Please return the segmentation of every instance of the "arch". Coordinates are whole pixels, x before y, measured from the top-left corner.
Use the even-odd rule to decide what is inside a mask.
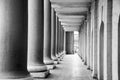
[[[99,49],[100,47],[99,54],[99,58],[100,56],[99,60],[99,64],[100,68],[99,67],[100,71],[99,69],[100,73],[100,80],[105,80],[103,79],[104,77],[104,72],[103,74],[104,68],[104,22],[102,20],[100,28],[100,34],[99,38],[100,36],[99,41]]]
[[[120,73],[120,16],[119,14],[118,26],[118,80],[120,80],[120,75],[119,77]]]

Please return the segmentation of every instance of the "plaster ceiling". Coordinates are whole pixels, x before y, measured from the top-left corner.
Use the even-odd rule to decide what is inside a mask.
[[[79,26],[73,27],[75,26],[69,26],[71,27],[67,26],[63,26],[64,30],[67,31],[79,31]]]
[[[79,23],[83,20],[79,19],[81,20],[75,19],[59,19],[59,21],[64,22],[77,23]]]
[[[74,26],[73,27],[77,25],[78,26],[80,26],[82,21],[85,20],[87,13],[88,10],[91,4],[90,4],[92,0],[50,0],[53,8],[54,8],[55,11],[57,16],[58,16],[59,20],[60,21],[62,25],[67,26],[68,24],[68,28],[70,26]]]
[[[66,3],[71,2],[90,2],[92,0],[49,0],[52,2],[60,2],[65,3],[68,2]]]
[[[78,26],[82,24],[80,23],[61,23],[61,25],[68,25],[71,26],[69,25],[74,26],[78,25]]]

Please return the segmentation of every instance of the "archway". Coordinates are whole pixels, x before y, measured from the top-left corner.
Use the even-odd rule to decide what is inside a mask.
[[[120,17],[119,15],[118,27],[118,80],[120,80],[120,75],[119,77],[120,73]]]
[[[99,40],[100,38],[99,43],[99,48],[100,48],[99,52],[100,56],[99,54],[100,59],[99,57],[100,61],[99,59],[99,63],[100,69],[99,67],[100,71],[99,69],[100,73],[100,80],[105,80],[103,79],[104,77],[104,72],[103,74],[104,68],[104,22],[102,21],[100,28],[100,36]]]

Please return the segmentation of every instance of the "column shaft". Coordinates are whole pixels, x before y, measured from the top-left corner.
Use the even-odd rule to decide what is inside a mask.
[[[53,64],[54,63],[52,59],[51,58],[51,4],[49,0],[44,0],[44,63],[47,64]]]
[[[87,64],[89,70],[90,68],[90,26],[91,28],[90,23],[90,13],[88,13],[87,22]]]
[[[28,30],[27,23],[27,0],[17,0],[19,1],[11,0],[0,0],[0,80],[12,80],[16,79],[25,80],[31,80],[31,79],[27,77],[30,77],[29,72],[27,70],[27,28]]]
[[[32,73],[38,73],[47,71],[47,67],[46,66],[43,62],[43,47],[44,43],[43,45],[44,41],[44,23],[43,18],[44,20],[43,14],[44,16],[43,11],[44,8],[43,4],[43,0],[29,0],[28,5],[29,11],[28,9],[29,14],[28,12],[29,16],[27,17],[29,17],[28,24],[29,28],[28,29],[28,70]],[[46,77],[44,76],[40,76],[40,75],[37,77]]]
[[[64,52],[66,55],[66,31],[64,29]]]
[[[98,32],[97,34],[98,30],[98,1],[96,1],[98,0],[94,1],[93,6],[94,12],[93,10],[94,19],[93,17],[94,20],[93,25],[94,23],[93,34],[93,73],[92,74],[93,78],[97,78],[97,62],[98,60],[97,59],[98,55],[97,57],[98,53],[98,49],[97,51],[98,47]]]
[[[56,55],[58,58],[59,48],[59,23],[57,15],[56,17]]]
[[[85,44],[84,42],[85,46],[84,49],[85,47],[84,51],[85,49],[85,59],[84,63],[86,66],[87,62],[87,22],[85,21],[84,27],[85,25],[84,29],[85,28],[84,36],[85,36],[84,40],[85,38]]]
[[[51,23],[51,56],[53,60],[56,60],[57,59],[55,54],[57,53],[55,51],[56,47],[55,49],[56,43],[56,21],[55,23],[56,19],[55,12],[53,8],[51,10],[51,20],[52,18]]]
[[[61,51],[61,22],[59,22],[58,27],[58,31],[59,29],[58,34],[58,52],[60,55]]]

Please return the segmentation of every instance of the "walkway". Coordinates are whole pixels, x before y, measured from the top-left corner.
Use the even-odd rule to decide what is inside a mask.
[[[50,71],[51,73],[48,78],[44,79],[34,79],[37,80],[93,80],[91,76],[91,75],[90,71],[88,71],[86,66],[84,66],[81,60],[77,54],[73,55],[66,55],[63,60],[60,64],[58,64],[56,69]]]

